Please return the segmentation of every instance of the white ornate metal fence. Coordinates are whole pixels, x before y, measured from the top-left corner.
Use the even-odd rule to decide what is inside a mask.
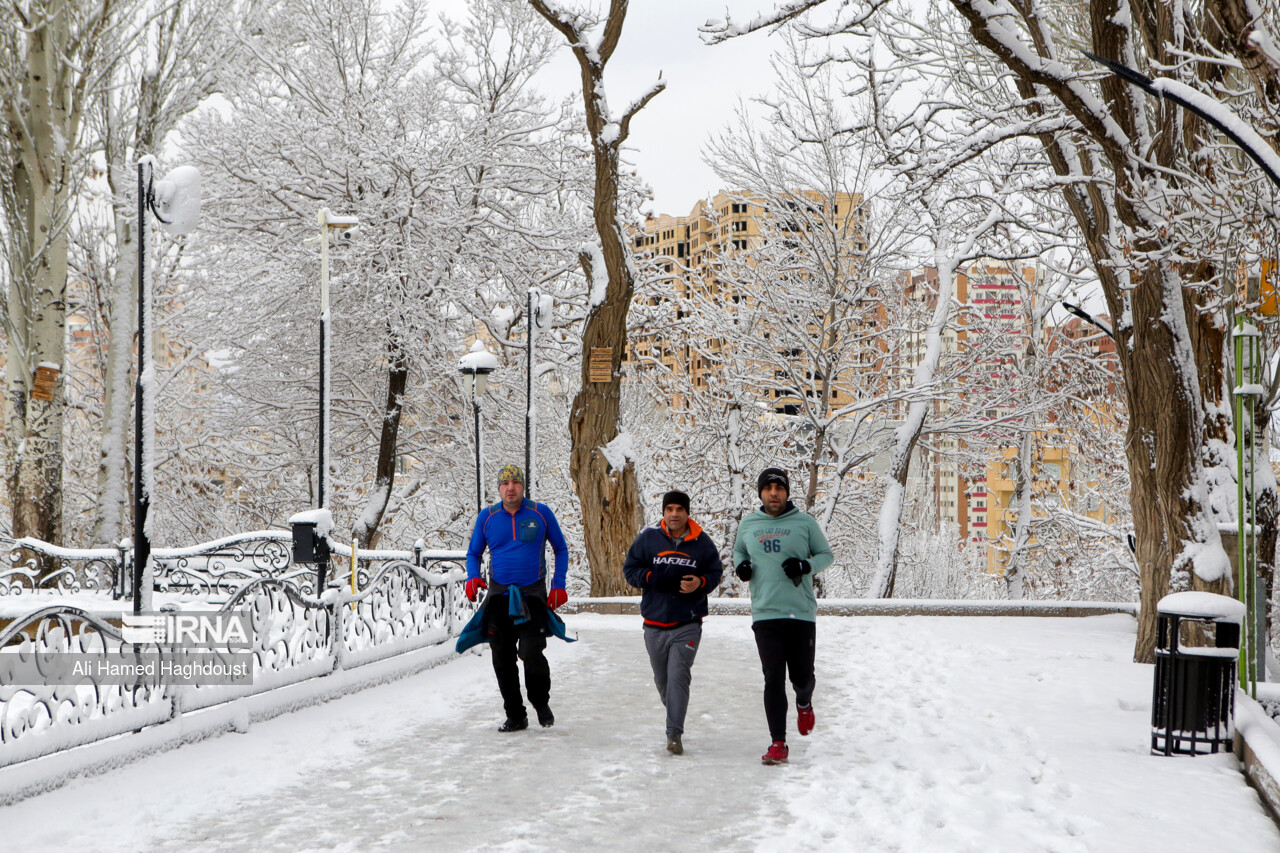
[[[92,742],[179,720],[184,714],[442,643],[456,635],[474,609],[462,593],[465,553],[447,551],[371,551],[357,551],[354,586],[351,581],[351,548],[336,546],[327,589],[315,596],[316,569],[292,563],[288,533],[269,532],[228,538],[187,549],[155,549],[155,585],[157,609],[247,611],[252,622],[252,684],[120,684],[90,671],[71,685],[34,686],[15,683],[4,675],[16,662],[39,669],[59,655],[92,653],[122,658],[160,649],[125,643],[118,621],[127,610],[128,551],[57,549],[32,540],[0,541],[10,555],[0,578],[0,710],[0,768]],[[214,654],[232,654],[231,646]]]

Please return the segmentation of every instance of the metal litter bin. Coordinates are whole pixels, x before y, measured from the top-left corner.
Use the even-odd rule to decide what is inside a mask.
[[[1167,595],[1157,603],[1157,633],[1151,731],[1151,750],[1153,754],[1205,754],[1232,749],[1234,699],[1241,624],[1245,616],[1245,606],[1233,598],[1206,592],[1184,592]]]

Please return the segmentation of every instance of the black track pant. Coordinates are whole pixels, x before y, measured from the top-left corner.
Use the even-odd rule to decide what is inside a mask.
[[[525,718],[527,714],[521,695],[517,657],[524,662],[524,676],[528,698],[535,708],[548,705],[550,689],[550,669],[544,654],[546,639],[542,630],[545,619],[542,602],[525,596],[531,619],[517,626],[507,611],[505,598],[496,601],[488,616],[488,626],[491,631],[490,642],[492,663],[503,700],[506,716],[513,720]]]
[[[797,706],[810,705],[815,686],[814,668],[816,627],[815,622],[793,619],[772,619],[754,622],[753,629],[764,675],[764,703],[771,741],[785,741],[788,706],[785,684],[788,676],[796,695]]]

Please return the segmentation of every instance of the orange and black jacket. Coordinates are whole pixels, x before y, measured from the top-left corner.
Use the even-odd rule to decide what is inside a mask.
[[[624,566],[624,573],[629,584],[642,590],[641,613],[646,625],[668,628],[700,620],[708,614],[707,595],[719,585],[723,571],[721,559],[715,544],[693,519],[689,519],[685,536],[677,541],[668,535],[664,522],[643,529],[629,549]],[[692,593],[679,592],[680,580],[685,574],[701,578],[701,585]]]

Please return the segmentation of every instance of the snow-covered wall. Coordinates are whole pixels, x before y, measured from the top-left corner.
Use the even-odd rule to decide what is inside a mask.
[[[1240,690],[1236,693],[1234,754],[1242,761],[1245,774],[1251,784],[1258,792],[1264,804],[1275,820],[1280,824],[1280,724],[1269,712],[1269,708],[1280,710],[1280,684],[1258,684],[1258,702]]]

